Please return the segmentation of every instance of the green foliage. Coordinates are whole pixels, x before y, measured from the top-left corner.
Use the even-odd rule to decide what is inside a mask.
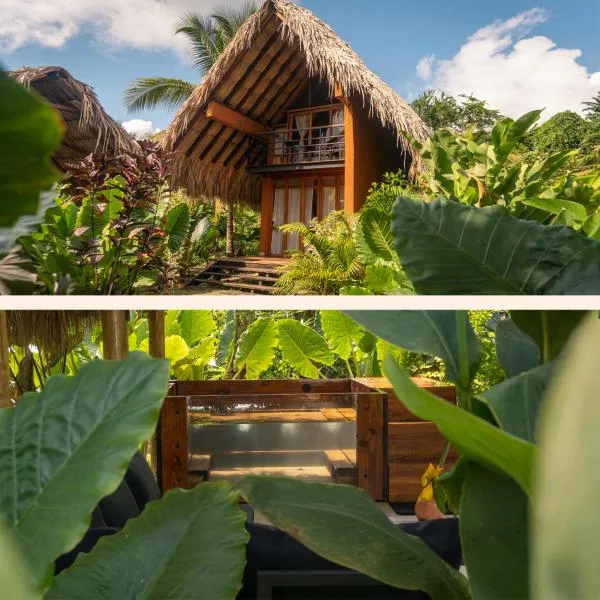
[[[150,503],[139,518],[129,520],[120,532],[101,541],[91,554],[83,554],[72,567],[60,574],[45,597],[48,600],[62,600],[66,598],[84,597],[90,600],[104,600],[110,598],[131,598],[137,600],[160,598],[196,598],[200,584],[202,598],[235,598],[240,588],[245,559],[245,548],[248,538],[245,528],[245,513],[239,509],[239,495],[225,483],[206,483],[189,491],[173,490],[159,501]]]
[[[600,488],[600,481],[596,469],[587,467],[597,461],[598,449],[599,404],[590,399],[596,398],[599,382],[597,362],[597,351],[600,338],[600,322],[596,314],[588,318],[569,344],[567,353],[560,362],[545,399],[539,431],[540,458],[536,478],[536,501],[533,512],[532,537],[533,542],[532,563],[532,596],[537,599],[559,600],[565,598],[578,598],[589,600],[597,597],[600,589],[600,578],[595,563],[600,551],[599,540],[596,534],[598,517],[595,509]]]
[[[4,592],[15,590],[11,598],[45,598],[54,600],[79,597],[96,598],[128,597],[141,599],[162,597],[187,598],[196,593],[199,579],[206,596],[233,600],[238,593],[244,567],[246,542],[245,515],[238,507],[239,495],[227,484],[207,484],[190,491],[177,490],[148,505],[140,517],[130,520],[121,531],[100,541],[91,553],[81,555],[72,566],[54,578],[54,562],[60,555],[71,550],[87,531],[95,505],[119,486],[133,453],[155,430],[161,405],[168,388],[168,364],[141,354],[134,354],[119,362],[93,361],[72,378],[60,376],[50,379],[42,393],[23,396],[14,409],[0,410],[0,480],[5,481],[0,490],[0,517],[9,527],[9,537],[2,536],[2,548],[14,538],[28,570],[28,584],[36,587],[34,595],[15,579],[22,570],[15,562],[17,554],[3,557],[2,566],[14,565],[11,581],[0,571]]]
[[[47,588],[51,580],[54,560],[72,548],[84,534],[89,524],[91,512],[99,501],[117,487],[124,474],[127,463],[141,441],[150,437],[154,429],[167,384],[167,364],[135,353],[123,362],[93,362],[85,366],[75,378],[60,376],[50,379],[40,395],[27,394],[22,397],[14,410],[6,409],[0,412],[0,482],[0,516],[9,527],[27,562],[32,580],[40,591]]]
[[[334,485],[310,484],[290,479],[247,476],[238,485],[242,495],[277,527],[289,533],[314,552],[339,565],[358,571],[397,588],[426,591],[433,599],[470,599],[466,579],[459,573],[454,571],[421,541],[397,529],[371,499],[363,491],[353,487]]]
[[[395,207],[394,234],[404,270],[419,294],[507,295],[522,294],[536,295],[593,294],[600,292],[600,244],[566,227],[546,226],[535,222],[515,218],[500,206],[477,208],[444,199],[427,203],[400,197]]]
[[[411,105],[412,107],[432,130],[449,129],[457,131],[463,131],[471,127],[479,131],[489,131],[501,117],[499,111],[488,108],[485,102],[477,99],[473,96],[461,95],[459,100],[443,92],[440,93],[434,90],[427,90],[414,100]]]
[[[61,141],[63,125],[59,114],[36,95],[27,91],[0,70],[0,96],[2,100],[0,111],[0,135],[2,142],[0,155],[0,227],[13,226],[22,215],[34,215],[37,211],[41,191],[50,189],[59,177],[59,173],[52,164],[51,157]]]
[[[286,295],[337,295],[343,287],[359,285],[364,274],[364,269],[354,239],[356,220],[339,212],[333,212],[320,222],[315,220],[309,226],[299,223],[282,226],[280,231],[299,235],[305,246],[303,250],[293,252],[290,261],[282,270],[281,275],[276,285],[276,293]]]
[[[150,289],[163,290],[169,283],[169,272],[165,258],[169,249],[174,252],[181,246],[189,228],[189,210],[183,202],[169,208],[165,161],[153,143],[142,143],[142,153],[103,158],[90,156],[71,167],[70,178],[51,209],[47,211],[44,223],[34,232],[18,239],[37,273],[39,292],[46,293],[130,294]]]
[[[236,362],[237,378],[245,371],[245,374],[248,379],[259,379],[261,374],[270,366],[275,357],[275,347],[277,340],[278,331],[275,322],[269,318],[256,320],[248,329],[241,338]]]

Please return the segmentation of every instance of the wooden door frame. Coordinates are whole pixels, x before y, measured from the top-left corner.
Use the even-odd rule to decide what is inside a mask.
[[[283,180],[285,192],[284,220],[287,224],[289,196],[289,181],[293,179],[300,180],[301,197],[300,202],[300,219],[304,223],[305,213],[305,183],[307,179],[318,179],[317,193],[318,197],[317,216],[319,220],[323,219],[323,210],[322,179],[328,177],[336,177],[336,195],[335,204],[336,210],[340,210],[341,192],[341,186],[345,184],[345,178],[344,169],[325,169],[312,172],[301,172],[295,171],[271,175],[263,179],[261,210],[261,252],[266,256],[284,256],[287,249],[288,236],[284,234],[282,242],[282,255],[272,255],[273,213],[274,196],[278,181]]]

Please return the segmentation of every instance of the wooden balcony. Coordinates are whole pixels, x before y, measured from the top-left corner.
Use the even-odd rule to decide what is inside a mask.
[[[251,140],[248,168],[249,172],[268,172],[289,170],[303,170],[309,168],[334,167],[343,167],[345,156],[345,143],[344,124],[321,127],[312,127],[304,130],[294,129],[279,129],[260,135],[254,136]]]

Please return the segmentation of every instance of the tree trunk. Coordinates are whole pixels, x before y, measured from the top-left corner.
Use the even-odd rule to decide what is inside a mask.
[[[227,206],[227,213],[226,236],[226,256],[234,256],[234,247],[233,243],[234,235],[234,204],[233,200],[229,200]]]

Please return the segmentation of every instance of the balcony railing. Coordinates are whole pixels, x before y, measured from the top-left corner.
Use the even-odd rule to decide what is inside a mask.
[[[308,128],[303,130],[299,129],[278,129],[263,135],[252,138],[249,153],[249,167],[277,166],[337,163],[342,162],[345,157],[345,145],[344,124]]]

